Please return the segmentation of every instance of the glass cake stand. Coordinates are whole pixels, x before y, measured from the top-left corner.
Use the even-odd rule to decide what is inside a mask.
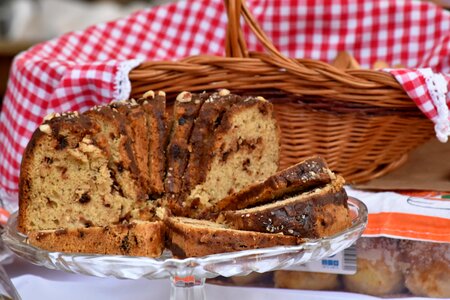
[[[367,224],[367,208],[361,201],[354,198],[349,198],[348,203],[351,214],[352,222],[351,227],[333,236],[317,239],[311,239],[302,244],[294,246],[282,246],[217,254],[201,257],[181,259],[174,259],[169,251],[165,251],[161,257],[157,258],[137,257],[114,255],[99,255],[75,253],[49,252],[35,247],[27,243],[27,237],[17,231],[17,212],[10,217],[3,236],[4,243],[12,252],[34,264],[53,269],[82,274],[104,277],[110,276],[125,279],[137,279],[142,278],[153,279],[170,278],[171,284],[171,292],[170,299],[206,299],[204,287],[205,279],[220,276],[228,277],[246,275],[253,271],[261,273],[284,268],[314,260],[318,260],[335,254],[352,245],[361,235]]]

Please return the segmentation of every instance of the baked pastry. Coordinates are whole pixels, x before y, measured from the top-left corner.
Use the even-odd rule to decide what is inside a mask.
[[[273,114],[272,105],[266,100],[261,97],[252,97],[242,98],[224,89],[217,93],[213,93],[204,103],[195,122],[190,141],[190,146],[192,150],[184,177],[182,195],[179,199],[181,208],[185,215],[194,217],[228,195],[245,187],[254,182],[262,180],[275,173],[277,169],[279,157],[279,129]]]
[[[211,208],[211,212],[215,213],[228,210],[237,210],[267,203],[289,194],[304,192],[329,183],[336,178],[335,174],[329,169],[326,163],[321,157],[311,157],[273,175],[261,182],[249,185],[240,191],[233,193],[214,204]]]
[[[337,176],[337,178],[323,187],[317,187],[315,190],[295,195],[289,193],[278,195],[279,199],[276,199],[271,203],[240,210],[222,212],[217,219],[218,222],[223,223],[234,229],[273,233],[282,233],[286,235],[292,235],[305,238],[315,238],[333,235],[351,225],[351,219],[348,212],[347,199],[347,195],[343,187],[345,181],[341,176]]]
[[[211,221],[180,217],[168,217],[164,220],[167,227],[168,247],[176,258],[195,257],[219,253],[262,248],[280,245],[296,245],[304,241],[300,238],[278,234],[274,234],[245,231],[230,229],[225,225],[216,223]]]
[[[281,270],[274,272],[274,284],[276,288],[300,289],[305,290],[335,290],[340,287],[340,283],[339,278],[337,274],[313,272],[291,271],[287,271]]]
[[[165,227],[162,221],[158,221],[152,222],[136,220],[130,223],[111,225],[100,227],[77,228],[50,230],[33,231],[28,234],[28,242],[35,246],[48,251],[53,251],[75,253],[82,253],[105,254],[156,257],[160,256],[164,249],[164,231]]]
[[[394,239],[384,238],[362,238],[357,241],[357,272],[353,275],[343,275],[343,282],[346,290],[353,292],[378,296],[390,295],[402,292],[404,289],[404,279],[398,263],[399,259],[398,245],[398,241]]]
[[[444,243],[437,243],[417,241],[410,241],[404,240],[400,242],[399,248],[401,253],[402,269],[405,278],[405,284],[409,291],[415,295],[420,296],[442,298],[450,298],[450,244]]]

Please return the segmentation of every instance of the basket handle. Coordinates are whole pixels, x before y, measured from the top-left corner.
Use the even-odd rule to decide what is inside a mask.
[[[227,11],[228,19],[226,35],[226,55],[229,57],[237,57],[241,58],[248,57],[259,59],[269,64],[285,70],[289,73],[296,75],[299,78],[309,79],[313,77],[317,77],[321,79],[326,78],[350,86],[358,88],[370,88],[386,81],[392,82],[392,76],[387,74],[383,75],[375,71],[371,74],[376,80],[376,82],[368,82],[366,77],[361,79],[344,70],[339,69],[327,63],[321,61],[309,59],[297,59],[289,58],[280,53],[261,28],[249,10],[244,0],[224,0]],[[271,55],[265,55],[255,52],[249,53],[244,39],[242,29],[240,25],[240,20],[241,14],[252,31],[265,48]],[[393,83],[398,86],[397,82]]]
[[[225,0],[225,6],[227,10],[228,20],[226,35],[226,42],[225,44],[226,56],[231,57],[249,57],[248,51],[240,23],[240,18],[242,14],[246,22],[250,27],[252,31],[268,52],[269,52],[274,56],[286,62],[293,63],[290,59],[281,54],[277,48],[273,44],[261,28],[249,10],[244,0]]]

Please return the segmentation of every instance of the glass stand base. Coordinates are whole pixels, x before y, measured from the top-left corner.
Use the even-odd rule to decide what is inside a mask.
[[[170,277],[171,284],[170,295],[170,300],[206,300],[205,287],[205,278],[197,278],[194,276],[181,277],[175,276]]]

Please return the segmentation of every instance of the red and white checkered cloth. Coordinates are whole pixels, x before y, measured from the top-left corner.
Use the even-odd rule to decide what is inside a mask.
[[[127,18],[90,27],[83,31],[72,32],[29,49],[16,57],[13,64],[0,118],[0,196],[11,195],[14,200],[18,190],[19,169],[22,153],[33,132],[41,122],[44,116],[52,111],[84,110],[94,105],[128,97],[130,90],[128,72],[142,61],[176,59],[199,54],[224,55],[224,39],[227,20],[223,0],[190,0],[136,12]],[[346,50],[353,54],[363,67],[368,67],[378,60],[383,60],[392,65],[399,64],[416,68],[432,68],[424,71],[408,69],[391,71],[399,80],[411,97],[431,120],[438,124],[441,139],[445,139],[448,128],[448,108],[446,104],[450,101],[447,91],[449,77],[437,73],[450,74],[450,14],[427,2],[411,1],[361,1],[341,0],[337,1],[303,0],[248,0],[248,6],[264,30],[281,52],[290,57],[312,58],[331,62],[339,51]],[[249,50],[264,51],[246,26],[244,30]],[[429,92],[429,82],[437,84],[441,90],[433,94]]]

